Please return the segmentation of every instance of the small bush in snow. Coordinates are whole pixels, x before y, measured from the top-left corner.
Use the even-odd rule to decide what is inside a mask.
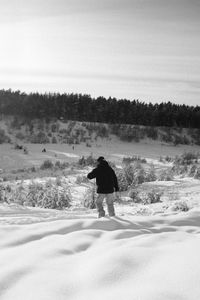
[[[52,167],[54,166],[52,161],[50,160],[45,160],[40,167],[41,170],[50,169],[54,168]]]
[[[5,143],[10,143],[11,141],[9,137],[8,137],[3,129],[0,129],[0,144]]]
[[[139,167],[140,168],[136,168],[134,173],[133,176],[133,180],[132,184],[136,185],[144,183],[146,180],[145,181],[146,177],[146,173],[144,169]]]
[[[200,166],[196,166],[196,170],[194,174],[194,178],[196,179],[200,179]]]
[[[189,210],[190,209],[185,201],[178,201],[174,203],[171,208],[173,211],[183,211],[185,212]]]
[[[62,170],[68,167],[69,167],[69,163],[67,162],[56,161],[55,164],[55,168],[57,169],[61,169]]]
[[[130,189],[128,196],[132,199],[134,203],[140,203],[145,205],[160,202],[161,196],[162,196],[162,192],[154,190],[150,191],[140,191],[136,189],[132,189],[131,191]]]
[[[20,184],[19,186],[15,186],[12,190],[4,190],[4,195],[3,201],[7,201],[9,203],[13,202],[22,205],[30,206],[34,207],[39,206],[37,207],[56,209],[62,209],[70,206],[71,196],[69,190],[66,186],[61,186],[54,182],[49,181],[45,184],[37,183],[33,182],[27,186]]]
[[[82,156],[79,160],[78,163],[80,166],[95,166],[96,164],[96,159],[91,155],[87,157]]]
[[[118,183],[120,191],[127,191],[129,187],[129,183],[126,177],[124,170],[118,170],[117,169],[116,174],[118,181]]]
[[[128,196],[132,199],[134,203],[141,203],[142,201],[140,197],[139,196],[139,191],[138,191],[135,189],[131,189],[128,194]]]
[[[174,159],[174,164],[177,165],[190,165],[194,163],[198,163],[198,158],[199,160],[200,154],[198,153],[190,152],[186,152],[184,153],[180,156],[176,156],[175,161]]]
[[[162,170],[158,176],[157,179],[160,181],[172,181],[174,179],[173,172],[170,170]]]
[[[157,179],[156,172],[154,167],[153,164],[147,172],[146,171],[145,181],[148,182],[156,181]]]
[[[129,164],[125,166],[122,170],[116,172],[119,184],[120,190],[123,191],[127,190],[130,186],[136,186],[145,182],[149,182],[157,180],[156,179],[156,175],[154,167],[152,165],[151,168],[149,170],[145,170],[142,165],[138,162],[133,163],[135,164]]]
[[[159,161],[162,162],[171,162],[175,159],[173,157],[167,156],[164,157],[160,156]]]
[[[146,204],[151,204],[160,202],[161,196],[162,196],[162,192],[158,192],[158,191],[153,190],[149,192],[148,192],[143,203]]]
[[[134,156],[130,157],[124,157],[122,161],[122,163],[126,165],[130,164],[134,162],[146,163],[147,162],[145,158],[141,158],[140,156]]]
[[[153,127],[147,127],[146,126],[145,131],[147,137],[152,139],[155,140],[158,138],[158,132],[157,128]]]
[[[53,144],[57,144],[57,140],[55,136],[52,137],[52,142]]]
[[[123,168],[125,176],[127,181],[129,185],[132,185],[134,181],[135,177],[136,170],[138,169],[138,173],[141,170],[140,165],[139,163],[138,165],[137,163],[138,167],[137,169],[136,165],[131,165],[133,164],[125,166],[124,170]]]
[[[188,165],[176,165],[178,164],[175,165],[171,168],[172,172],[176,175],[186,175],[188,172]]]
[[[83,206],[87,208],[92,209],[96,208],[96,199],[97,195],[94,187],[92,187],[88,189],[84,196],[83,201]]]
[[[87,177],[83,175],[78,175],[76,179],[76,184],[88,183],[89,181]]]

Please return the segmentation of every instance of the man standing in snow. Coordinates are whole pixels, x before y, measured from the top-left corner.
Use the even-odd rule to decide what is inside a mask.
[[[114,196],[113,193],[119,191],[118,183],[116,175],[113,169],[109,166],[108,162],[103,158],[105,157],[100,156],[97,160],[97,167],[94,169],[87,175],[88,179],[91,179],[96,178],[97,190],[97,192],[98,196],[96,200],[96,204],[99,216],[99,218],[105,216],[105,212],[103,206],[103,201],[105,197],[106,201],[106,202],[108,210],[109,216],[115,216],[114,203],[113,205],[114,200]]]

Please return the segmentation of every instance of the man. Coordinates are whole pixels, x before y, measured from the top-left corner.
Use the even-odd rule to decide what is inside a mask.
[[[103,201],[105,197],[106,201],[106,202],[108,210],[109,216],[115,216],[114,203],[113,205],[114,200],[114,196],[113,193],[119,191],[118,183],[116,175],[113,169],[109,166],[108,162],[103,158],[105,157],[100,156],[97,160],[97,167],[94,169],[87,175],[88,179],[91,179],[96,178],[97,190],[98,196],[96,200],[96,204],[99,216],[99,218],[105,216],[105,212],[103,206]]]

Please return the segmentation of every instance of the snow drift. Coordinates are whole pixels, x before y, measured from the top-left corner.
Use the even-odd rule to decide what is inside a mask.
[[[199,280],[200,276],[200,210],[196,208],[186,213],[150,216],[134,216],[128,215],[119,217],[96,219],[96,215],[77,214],[40,209],[21,208],[14,206],[0,205],[0,296],[1,300],[56,300],[87,300],[113,299],[140,300],[186,300],[195,300],[200,298]]]

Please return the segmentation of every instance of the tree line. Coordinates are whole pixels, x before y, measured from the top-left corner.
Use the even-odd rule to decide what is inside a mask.
[[[0,111],[1,115],[20,115],[31,119],[36,118],[52,118],[92,122],[98,122],[116,124],[129,124],[153,126],[160,126],[194,128],[200,128],[200,106],[192,106],[175,104],[170,102],[155,104],[142,102],[138,100],[131,101],[126,99],[107,98],[103,97],[92,98],[90,95],[85,94],[63,93],[65,94],[55,93],[47,93],[41,94],[37,92],[35,93],[26,93],[18,91],[14,91],[10,90],[0,90]]]

